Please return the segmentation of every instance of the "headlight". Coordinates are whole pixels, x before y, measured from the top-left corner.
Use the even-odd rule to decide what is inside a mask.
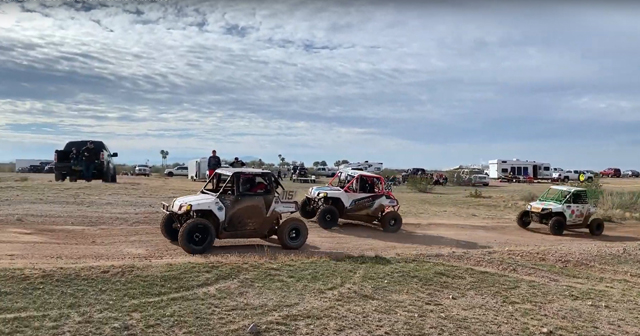
[[[326,197],[328,195],[327,192],[320,192],[322,193],[318,193],[317,197],[321,198],[322,197]]]
[[[193,205],[184,203],[182,204],[181,204],[178,210],[178,213],[184,213],[192,210],[192,206]]]
[[[531,210],[532,207],[531,204],[528,204],[526,208],[527,210]]]

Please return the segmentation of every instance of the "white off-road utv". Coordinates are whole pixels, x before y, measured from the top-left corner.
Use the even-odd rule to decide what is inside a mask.
[[[552,186],[540,196],[538,200],[527,205],[526,209],[521,211],[517,216],[516,221],[521,228],[527,228],[533,222],[549,226],[549,232],[553,235],[562,235],[566,229],[577,229],[588,228],[591,235],[598,236],[603,233],[605,226],[604,222],[601,218],[593,217],[596,211],[596,207],[590,204],[587,191],[586,189],[566,186]]]
[[[271,171],[245,168],[220,168],[210,177],[199,193],[174,199],[170,204],[162,203],[162,209],[165,213],[160,226],[163,236],[171,241],[176,241],[189,254],[203,254],[212,247],[215,239],[235,239],[260,238],[264,239],[277,235],[278,241],[284,249],[299,249],[305,244],[308,236],[308,228],[300,218],[290,217],[283,220],[282,215],[296,213],[299,209],[299,205],[295,200],[295,191],[286,190]]]
[[[400,206],[398,201],[391,192],[391,184],[385,184],[384,177],[359,170],[345,169],[339,171],[326,186],[311,187],[300,205],[299,214],[307,220],[315,217],[320,227],[328,230],[339,225],[339,219],[353,220],[368,223],[379,223],[384,232],[398,232],[402,225],[402,218],[398,211]]]

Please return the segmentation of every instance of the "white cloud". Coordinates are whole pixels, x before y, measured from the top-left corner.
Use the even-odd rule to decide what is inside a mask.
[[[334,159],[356,156],[362,159],[397,161],[421,165],[418,157],[455,149],[460,156],[437,155],[434,163],[424,161],[423,165],[449,166],[466,157],[491,157],[514,146],[529,146],[544,141],[536,134],[549,132],[549,121],[579,120],[578,127],[558,135],[569,141],[600,126],[601,133],[613,133],[630,143],[639,141],[630,122],[640,125],[636,95],[640,82],[636,56],[640,51],[640,33],[634,9],[584,10],[589,6],[535,9],[498,5],[483,10],[432,4],[348,2],[342,4],[310,1],[254,2],[90,2],[83,5],[68,1],[61,5],[36,1],[12,5],[0,15],[0,137],[3,141],[58,142],[81,135],[105,138],[124,152],[155,152],[160,145],[194,155],[215,146],[242,155],[270,156],[281,151],[308,160],[317,155]],[[605,113],[609,124],[594,124]],[[501,144],[491,134],[505,134]],[[588,138],[596,147],[601,140]],[[419,154],[407,158],[405,151]]]

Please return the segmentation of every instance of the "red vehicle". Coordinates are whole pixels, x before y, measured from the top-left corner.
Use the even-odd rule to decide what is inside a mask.
[[[620,178],[622,174],[621,170],[618,168],[608,168],[598,173],[603,177],[613,177]]]

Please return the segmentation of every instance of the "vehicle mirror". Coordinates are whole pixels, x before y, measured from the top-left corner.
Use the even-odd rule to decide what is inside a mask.
[[[111,157],[115,158],[118,157],[118,153],[116,152],[114,153],[113,154],[112,152]]]

